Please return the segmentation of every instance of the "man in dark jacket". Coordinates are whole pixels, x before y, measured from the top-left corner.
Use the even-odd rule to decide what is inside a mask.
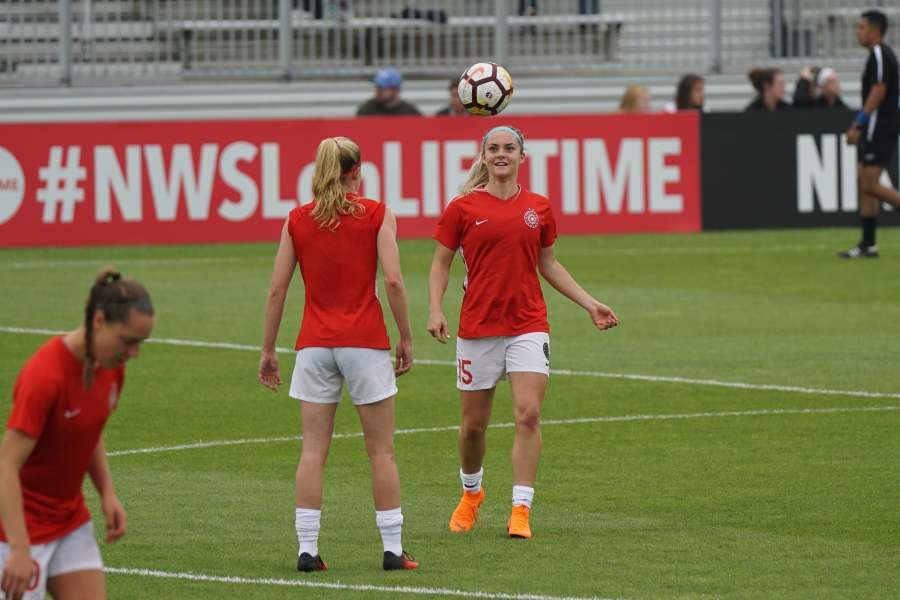
[[[416,106],[400,98],[400,93],[403,82],[402,75],[396,69],[387,68],[378,71],[373,80],[375,87],[375,95],[357,108],[357,116],[421,115],[421,113]]]

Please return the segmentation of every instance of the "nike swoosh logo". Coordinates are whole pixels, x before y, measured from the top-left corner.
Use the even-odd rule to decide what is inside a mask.
[[[478,226],[488,221],[490,219],[485,219],[483,220],[477,220],[475,221],[475,225]]]
[[[65,410],[64,413],[64,418],[69,419],[73,418],[79,414],[80,414],[81,410],[80,408],[76,408],[78,409],[70,410]]]

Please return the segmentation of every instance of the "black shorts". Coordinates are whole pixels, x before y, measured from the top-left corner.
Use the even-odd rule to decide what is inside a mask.
[[[871,140],[866,139],[867,130],[863,129],[860,133],[860,139],[858,147],[858,162],[866,166],[879,166],[887,168],[894,156],[898,143],[898,125],[877,123]]]

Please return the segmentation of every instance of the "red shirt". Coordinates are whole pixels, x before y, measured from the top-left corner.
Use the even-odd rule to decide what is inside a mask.
[[[315,202],[293,209],[289,215],[289,230],[305,287],[305,302],[301,325],[295,349],[306,347],[353,347],[389,349],[390,345],[377,292],[376,278],[378,261],[377,250],[377,235],[385,216],[385,206],[380,202],[347,194],[365,208],[365,212],[360,218],[351,214],[339,216],[340,225],[335,231],[321,226],[311,217]]]
[[[519,335],[532,332],[549,332],[546,307],[536,271],[540,248],[552,246],[556,238],[556,226],[549,199],[521,188],[518,193],[504,201],[481,188],[456,198],[448,205],[438,223],[434,238],[452,251],[458,249],[467,270],[458,337],[471,338]]]
[[[14,387],[12,410],[6,426],[38,441],[20,472],[27,530],[31,544],[46,543],[60,538],[91,520],[81,490],[92,454],[98,443],[107,418],[116,407],[124,380],[124,367],[97,369],[90,389],[84,390],[82,375],[83,365],[64,344],[62,337],[55,337],[44,344],[21,369]],[[5,533],[0,526],[0,540],[6,541]]]

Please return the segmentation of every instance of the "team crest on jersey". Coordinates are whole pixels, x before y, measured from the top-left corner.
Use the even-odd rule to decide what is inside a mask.
[[[537,228],[539,225],[539,218],[536,212],[533,208],[528,208],[524,214],[524,220],[527,225],[531,228]]]
[[[114,410],[117,406],[118,396],[117,383],[113,382],[110,387],[110,390],[108,398],[108,406],[110,411]]]

